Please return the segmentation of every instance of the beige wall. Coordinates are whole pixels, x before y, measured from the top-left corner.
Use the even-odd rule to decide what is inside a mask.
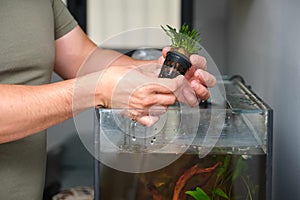
[[[100,45],[103,41],[108,39],[115,35],[122,33],[122,32],[139,28],[152,27],[158,28],[162,25],[169,24],[179,28],[180,24],[180,0],[105,0],[89,0],[87,7],[87,26],[88,34],[94,42]],[[149,41],[145,33],[145,37],[136,38],[135,44],[143,45],[145,41]],[[115,47],[119,47],[126,48],[130,47],[130,44],[125,44],[119,41],[119,45],[114,43]],[[161,43],[160,38],[156,38],[155,43],[159,45]]]

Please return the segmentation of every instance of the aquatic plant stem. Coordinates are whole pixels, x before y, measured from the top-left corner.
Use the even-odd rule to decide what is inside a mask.
[[[247,188],[248,192],[248,193],[250,200],[254,200],[253,199],[250,188],[249,187],[249,186],[243,176],[241,176],[241,177]]]
[[[165,198],[160,194],[158,190],[154,185],[150,184],[148,184],[148,188],[152,195],[153,200],[165,200]]]

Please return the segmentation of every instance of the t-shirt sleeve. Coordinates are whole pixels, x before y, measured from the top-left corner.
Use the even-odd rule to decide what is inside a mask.
[[[76,21],[68,10],[64,3],[60,0],[53,0],[53,7],[55,31],[55,41],[69,32],[76,27],[78,23]]]

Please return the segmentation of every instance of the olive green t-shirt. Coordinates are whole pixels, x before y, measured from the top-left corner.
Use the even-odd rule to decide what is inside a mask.
[[[54,63],[55,53],[55,40],[61,37],[73,29],[77,24],[64,5],[60,0],[0,0],[0,84],[16,84],[35,85],[46,84],[50,82]],[[0,200],[41,200],[44,187],[45,168],[46,158],[46,130],[20,140],[3,144],[0,144]],[[23,105],[25,107],[31,105]]]

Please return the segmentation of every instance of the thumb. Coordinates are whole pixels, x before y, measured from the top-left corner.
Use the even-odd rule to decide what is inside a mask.
[[[169,46],[165,47],[162,49],[162,54],[164,58],[165,58],[167,54],[171,49],[171,47]]]

